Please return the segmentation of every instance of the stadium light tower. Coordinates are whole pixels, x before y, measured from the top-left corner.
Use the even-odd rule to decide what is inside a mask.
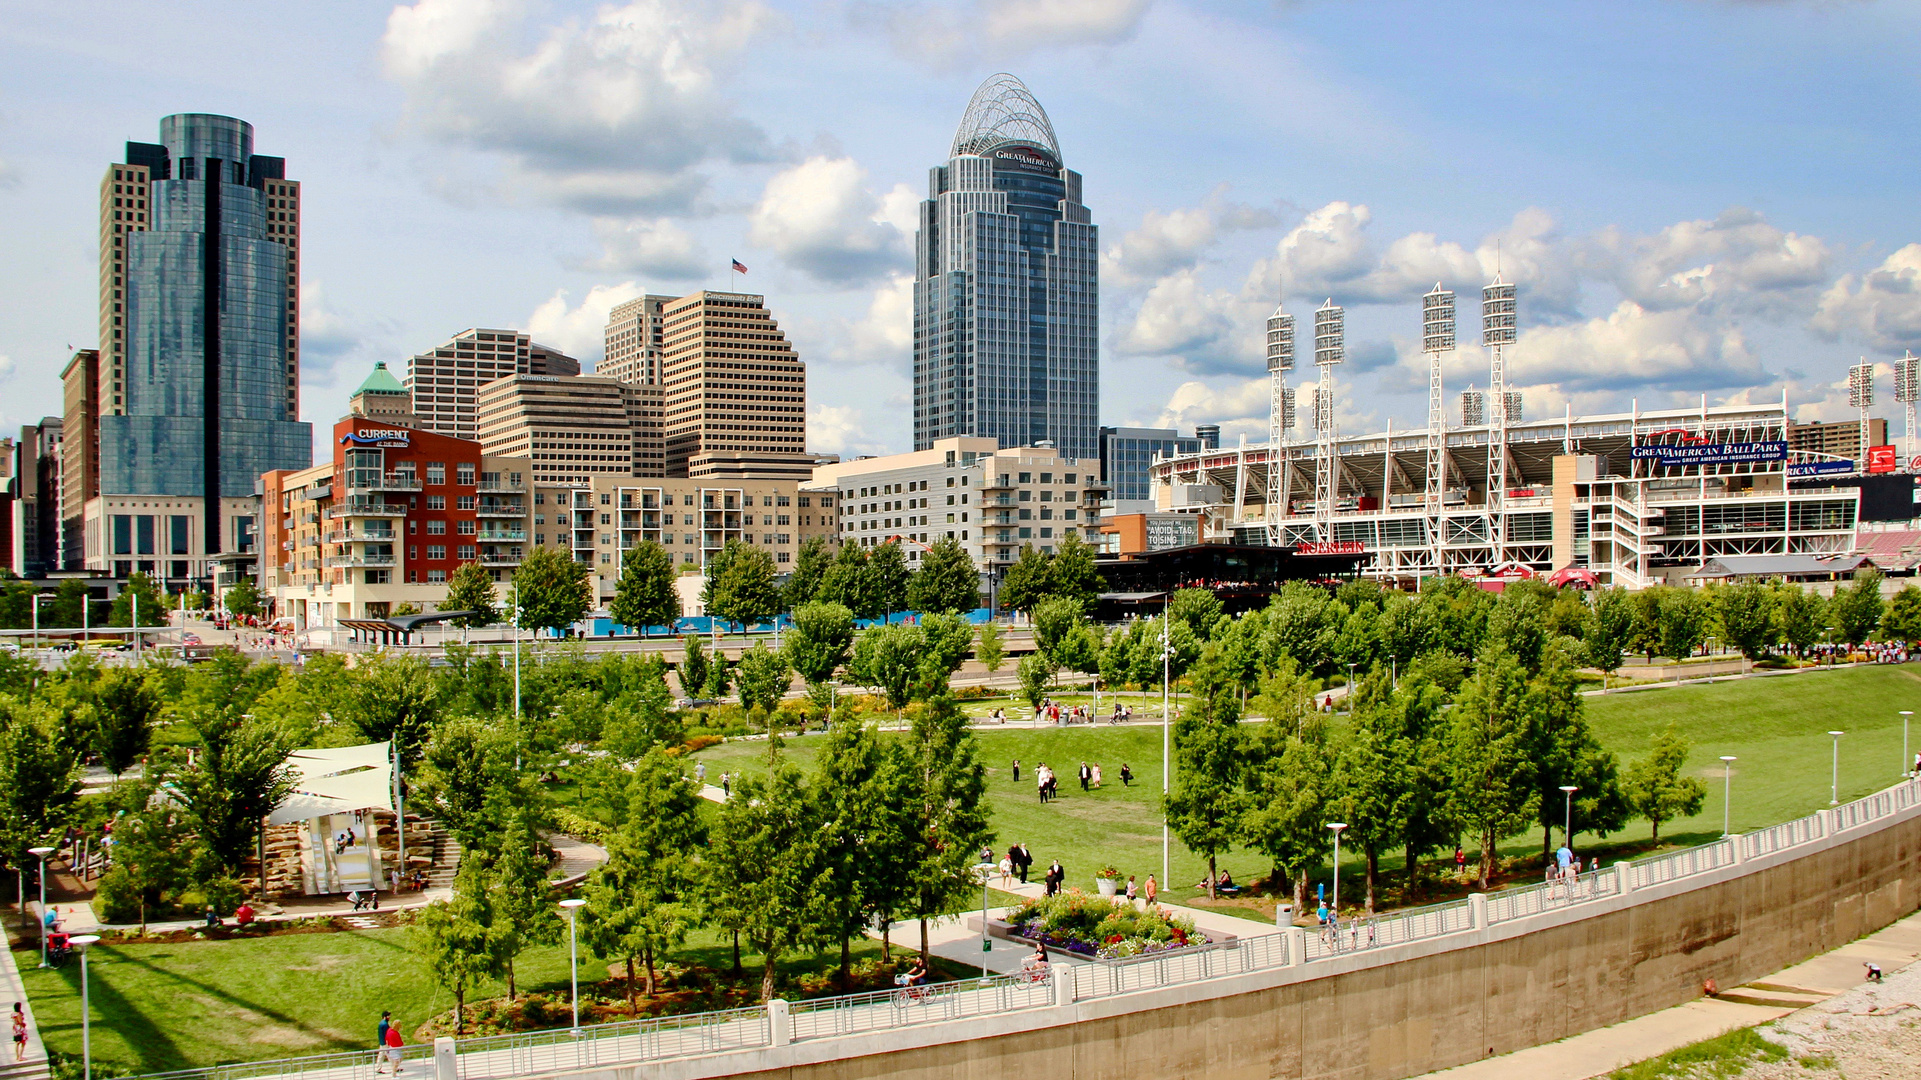
[[[1315,395],[1316,429],[1319,444],[1316,455],[1316,538],[1324,542],[1332,540],[1332,516],[1339,487],[1339,470],[1336,458],[1336,423],[1335,400],[1332,372],[1334,366],[1344,361],[1344,309],[1333,304],[1330,297],[1315,313],[1315,357],[1319,381]]]
[[[1859,467],[1864,474],[1867,470],[1870,440],[1870,420],[1869,413],[1874,400],[1873,381],[1873,365],[1862,358],[1862,362],[1849,368],[1849,406],[1858,409],[1859,421]]]
[[[1905,457],[1911,462],[1916,453],[1917,403],[1921,398],[1921,359],[1908,350],[1903,357],[1895,362],[1895,399],[1905,406]]]
[[[1286,373],[1292,370],[1295,361],[1294,318],[1278,305],[1267,321],[1267,364],[1270,380],[1270,413],[1267,475],[1266,526],[1269,546],[1280,546],[1283,541],[1280,521],[1286,514],[1286,504],[1291,495],[1291,464],[1288,460],[1288,434],[1295,422],[1294,394],[1286,385]]]
[[[1490,349],[1490,386],[1486,400],[1490,411],[1486,503],[1490,541],[1493,551],[1490,568],[1501,565],[1505,558],[1505,497],[1507,486],[1507,430],[1509,419],[1508,395],[1505,389],[1504,348],[1515,344],[1517,337],[1516,286],[1503,282],[1498,270],[1495,279],[1483,289],[1483,347]]]
[[[1456,348],[1456,317],[1455,294],[1438,283],[1423,299],[1423,350],[1429,358],[1429,400],[1423,504],[1428,523],[1433,571],[1437,575],[1446,572],[1443,557],[1443,507],[1445,480],[1445,430],[1443,388],[1443,357]]]

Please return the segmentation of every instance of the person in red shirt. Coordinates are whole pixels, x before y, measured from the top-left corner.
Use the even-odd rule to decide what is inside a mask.
[[[243,900],[235,912],[235,916],[237,924],[244,927],[250,924],[256,916],[255,910]]]

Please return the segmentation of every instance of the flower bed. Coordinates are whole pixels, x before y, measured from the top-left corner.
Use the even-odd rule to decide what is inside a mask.
[[[1126,901],[1092,897],[1072,891],[1049,898],[1030,899],[1008,917],[1013,934],[1069,953],[1100,959],[1116,959],[1210,944],[1210,937],[1197,929],[1191,919],[1170,915],[1163,909],[1152,905],[1141,911]]]

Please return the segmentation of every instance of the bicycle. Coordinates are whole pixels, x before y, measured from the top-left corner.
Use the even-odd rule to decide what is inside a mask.
[[[906,982],[906,976],[896,976],[898,987],[890,996],[893,1005],[897,1008],[905,1009],[917,1004],[925,1003],[933,997],[933,986],[926,984],[915,984]]]

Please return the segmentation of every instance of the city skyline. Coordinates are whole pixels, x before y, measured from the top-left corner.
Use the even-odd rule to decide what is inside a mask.
[[[1438,14],[1405,5],[933,4],[882,12],[801,5],[557,5],[531,12],[464,0],[362,5],[275,25],[310,44],[297,54],[241,55],[228,71],[184,73],[139,59],[179,30],[133,8],[117,23],[9,5],[0,90],[0,203],[11,259],[0,371],[15,426],[60,411],[58,370],[94,323],[94,228],[82,194],[123,139],[173,111],[223,112],[257,123],[314,188],[302,206],[302,419],[325,426],[377,359],[392,365],[464,326],[511,326],[591,363],[610,307],[639,295],[725,288],[763,293],[813,374],[808,449],[850,455],[911,447],[911,239],[925,165],[948,144],[957,103],[990,71],[1013,71],[1046,103],[1102,219],[1101,424],[1179,426],[1221,422],[1225,441],[1266,436],[1260,324],[1279,294],[1298,319],[1330,296],[1350,312],[1341,429],[1416,426],[1424,415],[1418,297],[1436,282],[1468,291],[1500,267],[1520,287],[1524,325],[1509,368],[1530,414],[1789,396],[1801,417],[1843,417],[1846,365],[1921,344],[1921,223],[1890,163],[1913,157],[1912,83],[1897,60],[1917,39],[1916,13],[1885,4],[1662,4]],[[260,31],[244,8],[208,4],[169,18],[224,42]],[[1486,363],[1463,348],[1447,384],[1466,388]],[[51,75],[84,58],[104,73],[84,86]],[[754,268],[739,285],[726,280],[734,258]]]

